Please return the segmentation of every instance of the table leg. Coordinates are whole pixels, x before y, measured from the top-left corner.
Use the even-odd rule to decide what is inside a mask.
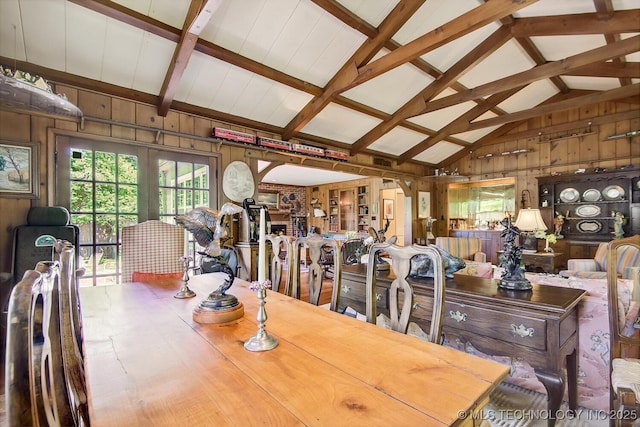
[[[561,374],[561,371],[553,372],[547,371],[540,369],[535,369],[535,373],[538,380],[542,382],[547,392],[548,400],[549,419],[547,423],[548,427],[553,427],[555,424],[557,411],[559,410],[562,400],[564,392],[564,380]]]
[[[572,353],[566,356],[567,376],[568,397],[569,401],[569,408],[575,411],[577,408],[577,377],[578,373],[577,358],[577,351],[575,348]]]

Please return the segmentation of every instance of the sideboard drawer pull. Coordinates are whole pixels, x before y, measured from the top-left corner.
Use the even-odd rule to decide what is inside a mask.
[[[351,288],[351,286],[345,285],[343,285],[342,288],[342,292],[346,294],[350,292]]]
[[[524,338],[525,337],[529,337],[533,336],[534,332],[534,328],[528,328],[521,324],[518,326],[514,325],[516,324],[511,324],[511,328],[513,333],[518,335]]]
[[[456,311],[450,310],[449,313],[450,317],[458,322],[458,323],[463,322],[467,320],[467,314],[465,313],[460,313],[460,311]]]

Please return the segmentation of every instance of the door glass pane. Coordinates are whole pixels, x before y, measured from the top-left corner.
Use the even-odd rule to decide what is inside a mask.
[[[120,213],[136,213],[138,210],[138,186],[132,185],[121,185],[119,188],[118,204]]]
[[[96,152],[95,158],[96,166],[96,181],[109,182],[115,182],[116,172],[117,174],[116,165],[116,154],[114,153]]]
[[[176,211],[176,204],[175,200],[176,196],[176,190],[169,188],[161,188],[159,191],[159,211],[161,215],[175,215]]]
[[[71,179],[76,180],[85,180],[87,181],[92,179],[93,167],[93,158],[91,150],[72,149],[70,162],[71,170]]]
[[[93,209],[93,186],[91,183],[83,182],[71,182],[71,212],[91,212]]]
[[[138,160],[136,156],[130,155],[118,155],[118,167],[119,181],[122,183],[127,183],[136,184],[138,180],[137,178],[138,164]]]

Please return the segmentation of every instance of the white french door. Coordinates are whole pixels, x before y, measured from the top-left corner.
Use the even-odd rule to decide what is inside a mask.
[[[86,272],[80,280],[82,286],[120,283],[121,263],[120,235],[123,227],[150,219],[157,219],[173,224],[175,215],[185,213],[198,206],[208,206],[215,207],[217,198],[215,178],[217,174],[217,161],[215,157],[202,156],[152,149],[142,146],[58,136],[56,147],[56,202],[70,211],[72,223],[80,228],[79,247],[81,262]]]

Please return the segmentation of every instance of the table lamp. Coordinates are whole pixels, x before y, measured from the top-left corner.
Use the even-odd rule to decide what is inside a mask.
[[[521,243],[522,251],[526,253],[533,253],[537,252],[537,242],[534,234],[536,230],[547,230],[547,227],[544,222],[538,209],[526,208],[528,209],[521,209],[514,224],[522,232],[521,236]]]

